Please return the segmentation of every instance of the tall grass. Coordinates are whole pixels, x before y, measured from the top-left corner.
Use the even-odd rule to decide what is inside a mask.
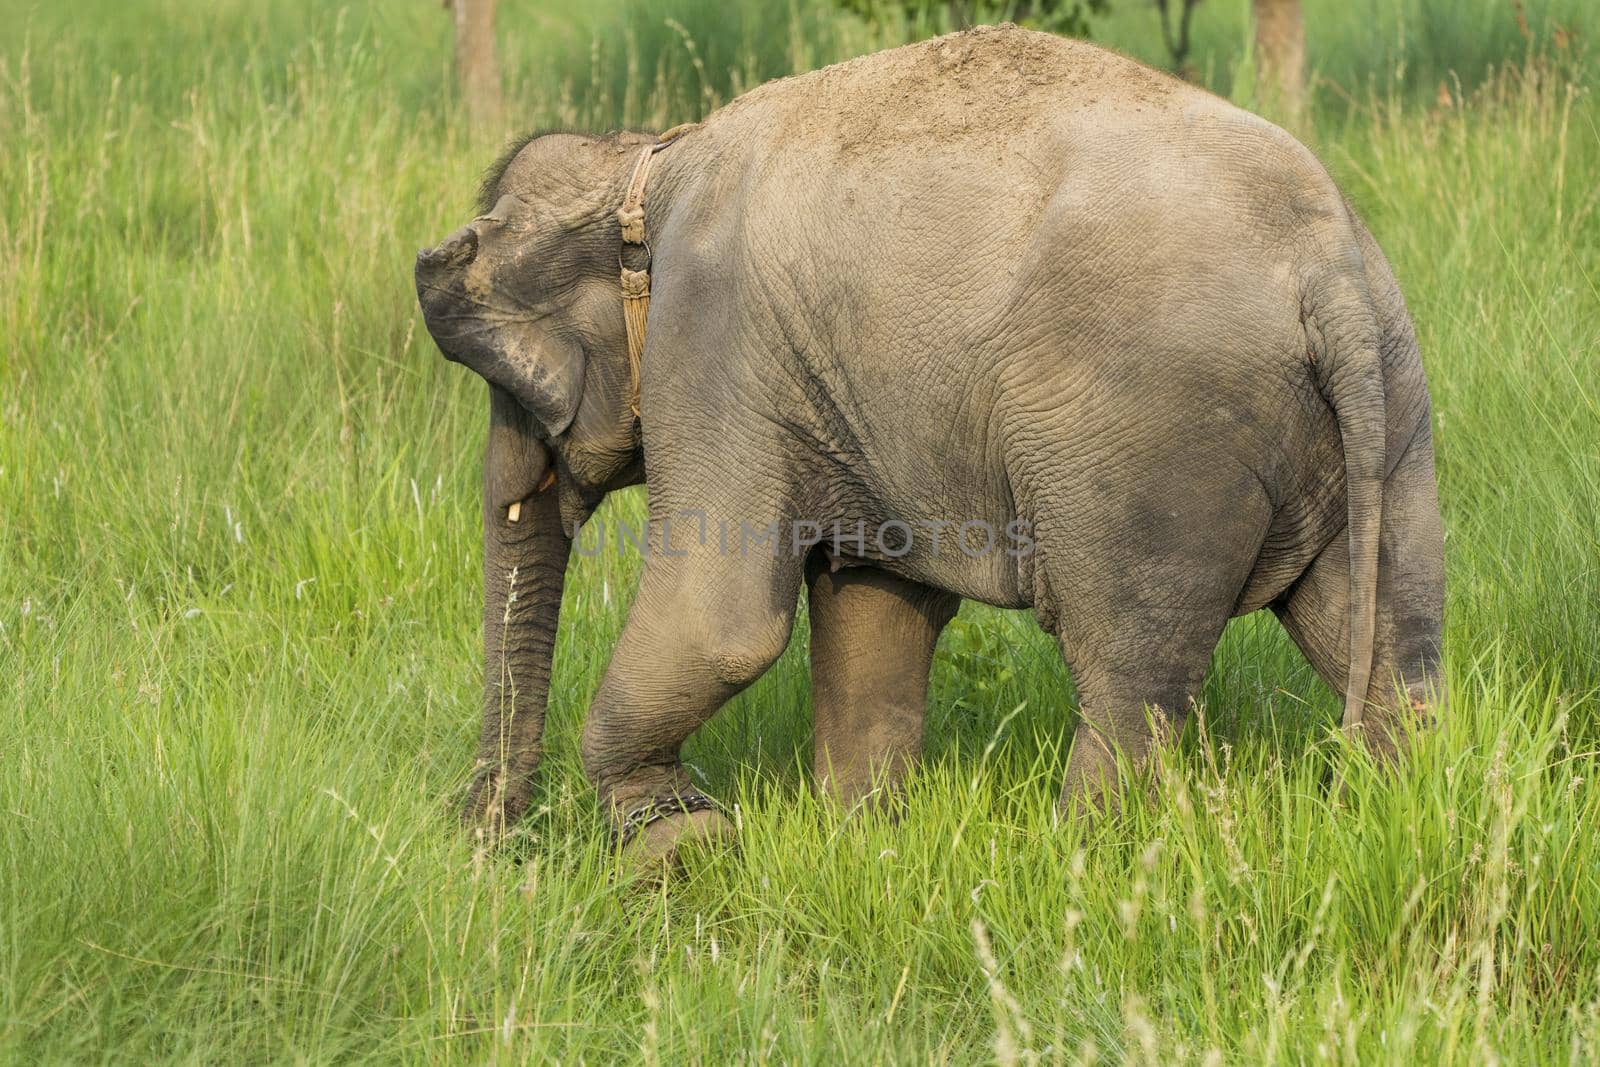
[[[50,1061],[806,1061],[1588,1062],[1600,1045],[1600,406],[1600,133],[1582,69],[1550,48],[1438,103],[1381,81],[1319,121],[1312,138],[1397,265],[1431,374],[1448,543],[1450,723],[1396,773],[1377,772],[1330,733],[1339,707],[1268,618],[1237,621],[1218,650],[1199,722],[1119,819],[1088,827],[1054,816],[1073,697],[1058,656],[1027,617],[968,606],[943,639],[931,696],[929,758],[899,823],[842,819],[807,795],[808,690],[800,647],[689,743],[687,760],[709,788],[738,807],[740,851],[701,857],[667,890],[618,882],[575,757],[575,735],[624,615],[639,560],[613,554],[573,562],[537,808],[510,854],[478,854],[452,824],[475,734],[480,386],[436,357],[416,315],[407,268],[413,249],[459,223],[492,145],[465,135],[448,88],[448,43],[433,5],[95,4],[87,11],[11,5],[0,61],[0,803],[0,1059]],[[507,60],[528,121],[677,122],[704,102],[681,51],[621,83],[543,71],[519,42]],[[869,31],[795,4],[784,55],[715,45],[690,23],[713,94],[863,44]],[[589,46],[551,7],[506,5],[547,19],[553,52]],[[1347,764],[1348,794],[1329,797],[1334,766]]]
[[[1337,113],[1366,101],[1372,95],[1433,103],[1441,87],[1471,90],[1508,63],[1520,63],[1531,54],[1578,64],[1593,51],[1594,12],[1584,0],[1302,0],[1308,46],[1307,67],[1313,95],[1324,109]],[[1193,49],[1187,65],[1213,90],[1246,102],[1252,94],[1251,38],[1248,0],[1203,0],[1193,18]],[[1094,21],[1095,38],[1154,65],[1168,64],[1153,3],[1115,2],[1108,17]]]

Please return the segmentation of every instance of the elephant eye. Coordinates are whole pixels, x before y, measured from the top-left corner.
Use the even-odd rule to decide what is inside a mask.
[[[473,221],[493,224],[503,224],[517,210],[523,206],[519,198],[509,194],[505,194],[500,197],[489,212],[479,217]]]

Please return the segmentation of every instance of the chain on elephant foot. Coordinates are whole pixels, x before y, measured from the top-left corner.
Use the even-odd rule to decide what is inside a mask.
[[[683,859],[682,848],[686,845],[716,847],[733,842],[736,827],[710,798],[696,790],[685,791],[651,798],[631,808],[624,814],[613,832],[613,846],[621,851],[624,866],[641,874],[680,867]]]

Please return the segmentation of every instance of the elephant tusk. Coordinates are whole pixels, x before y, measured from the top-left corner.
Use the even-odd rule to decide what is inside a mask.
[[[522,500],[512,501],[507,507],[506,514],[506,521],[513,524],[519,523],[522,509]],[[552,469],[547,469],[537,486],[535,492],[543,492],[551,487],[557,480],[556,472]]]

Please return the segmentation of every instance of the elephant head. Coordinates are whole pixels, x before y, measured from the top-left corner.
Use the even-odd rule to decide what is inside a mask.
[[[538,434],[546,440],[566,432],[574,421],[581,400],[586,356],[573,315],[563,301],[573,272],[559,234],[541,229],[534,208],[512,194],[501,195],[492,208],[417,256],[415,274],[419,302],[429,330],[446,358],[463,364],[514,398],[534,419]]]
[[[415,259],[415,286],[427,327],[446,358],[472,369],[489,383],[490,422],[484,470],[485,580],[484,631],[486,677],[482,740],[466,817],[496,834],[526,809],[539,753],[571,529],[586,519],[606,491],[642,480],[642,466],[629,399],[629,376],[617,268],[620,229],[614,215],[620,179],[643,137],[629,134],[603,138],[556,134],[532,138],[507,153],[485,181],[481,214]]]

